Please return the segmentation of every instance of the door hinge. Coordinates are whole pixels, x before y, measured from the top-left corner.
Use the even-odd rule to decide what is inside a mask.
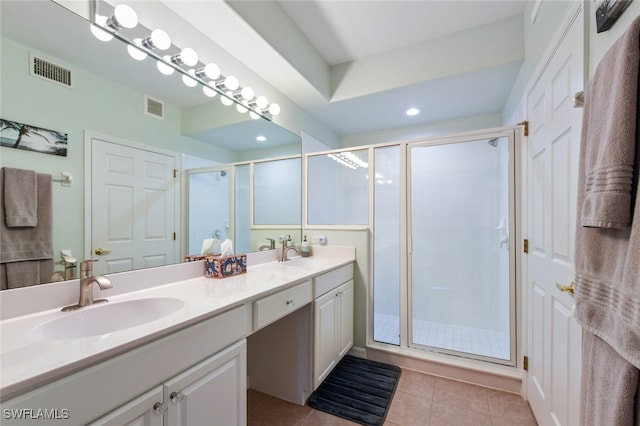
[[[177,239],[177,235],[176,232],[173,232],[173,240],[175,241]]]
[[[518,125],[522,125],[524,127],[523,132],[524,132],[524,136],[528,136],[529,134],[529,124],[528,120],[523,120],[522,122],[518,123]]]
[[[529,243],[528,239],[524,239],[523,242],[523,249],[524,253],[529,253]]]
[[[529,364],[528,356],[524,356],[523,359],[523,370],[528,372]]]
[[[178,169],[173,169],[173,177],[175,178],[177,177]]]

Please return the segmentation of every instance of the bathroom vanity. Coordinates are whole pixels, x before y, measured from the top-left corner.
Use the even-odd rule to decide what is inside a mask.
[[[208,279],[193,275],[201,264],[171,266],[133,273],[116,274],[112,277],[113,289],[98,294],[109,299],[108,303],[84,308],[76,312],[87,312],[75,325],[63,316],[75,314],[59,311],[62,306],[2,319],[0,326],[2,332],[1,389],[2,424],[42,424],[43,419],[57,419],[60,424],[122,425],[131,423],[149,425],[214,424],[227,425],[246,423],[246,391],[248,386],[302,404],[353,343],[353,275],[354,249],[344,247],[331,257],[294,258],[288,262],[269,261],[249,266],[246,274],[224,279]],[[188,278],[155,285],[145,285],[164,271],[164,276],[191,274]],[[127,327],[118,318],[129,314],[119,312],[120,307],[145,312],[127,318],[135,326]],[[112,321],[97,310],[110,306]],[[88,320],[108,323],[100,326],[86,325]]]

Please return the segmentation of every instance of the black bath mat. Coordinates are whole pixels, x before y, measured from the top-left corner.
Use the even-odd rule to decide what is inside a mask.
[[[335,415],[366,426],[375,426],[382,425],[387,413],[402,370],[396,366],[358,358],[346,355],[336,366],[333,370],[310,397],[306,403],[311,407]]]

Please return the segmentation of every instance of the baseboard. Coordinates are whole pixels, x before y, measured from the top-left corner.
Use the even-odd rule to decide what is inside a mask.
[[[347,354],[356,357],[366,359],[367,357],[367,353],[365,348],[358,347],[354,346],[352,346],[352,347]]]
[[[431,358],[427,355],[409,350],[403,351],[398,348],[392,350],[383,347],[369,346],[364,351],[366,359],[392,364],[408,369],[436,376],[516,394],[523,395],[523,383],[522,372],[514,368],[482,363],[461,362],[461,360],[453,357],[449,360],[445,357],[439,359]],[[358,348],[357,352],[361,353],[362,349]]]

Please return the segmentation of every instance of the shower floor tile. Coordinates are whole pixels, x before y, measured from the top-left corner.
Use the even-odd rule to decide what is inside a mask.
[[[505,360],[510,360],[510,343],[508,334],[496,331],[470,327],[452,325],[421,320],[413,320],[413,343],[421,345],[439,348]],[[400,341],[399,330],[399,320],[397,316],[382,314],[375,314],[374,321],[374,340],[381,342],[398,345]]]

